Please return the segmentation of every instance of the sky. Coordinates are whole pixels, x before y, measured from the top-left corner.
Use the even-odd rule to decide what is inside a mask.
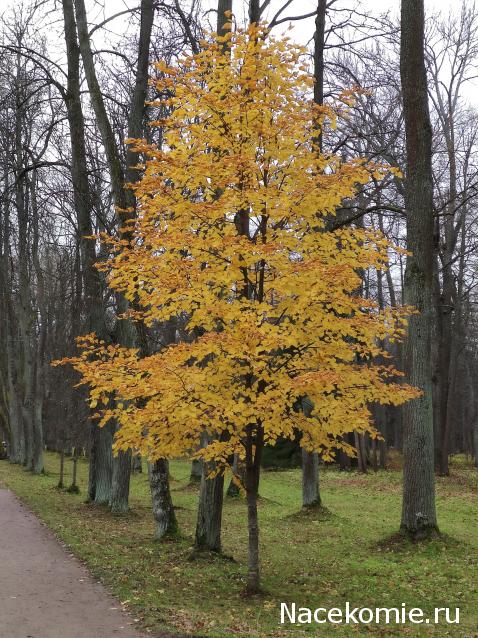
[[[398,15],[400,10],[400,0],[355,0],[361,11],[380,14],[389,11],[393,14]],[[460,4],[460,0],[425,0],[425,5],[427,13],[431,14],[441,12],[447,14],[450,10],[451,6]],[[314,19],[309,19],[300,22],[296,22],[294,27],[293,34],[297,34],[297,38],[301,43],[305,43],[312,37],[314,29]],[[298,15],[307,13],[314,10],[317,5],[317,0],[294,0],[284,15]],[[351,7],[354,3],[354,0],[339,0],[337,6]],[[283,4],[283,0],[273,0],[271,7],[280,6]],[[243,4],[243,0],[233,0],[233,3],[239,6]],[[106,0],[110,2],[120,2],[123,0]],[[471,4],[474,0],[466,0]],[[274,14],[274,8],[270,13]]]
[[[51,48],[57,54],[53,54],[59,64],[64,62],[64,45],[62,31],[63,27],[60,10],[61,5],[55,0],[51,0],[45,6],[48,11],[50,23],[48,40]],[[138,6],[140,0],[86,0],[89,21],[93,24],[102,21],[104,18],[125,10],[126,8]],[[400,0],[337,0],[335,8],[343,7],[349,9],[357,5],[360,11],[378,15],[388,11],[398,16],[400,8]],[[286,35],[300,44],[305,45],[311,41],[314,31],[314,18],[294,22],[292,30]],[[461,6],[461,0],[425,0],[426,11],[429,15],[440,13],[447,15],[452,11],[458,12]],[[304,14],[314,11],[317,6],[317,0],[293,0],[281,17]],[[124,15],[107,24],[110,35],[123,33],[128,27],[129,15]],[[233,11],[240,23],[247,13],[247,2],[243,0],[233,0]],[[478,82],[474,81],[465,89],[468,102],[477,104]],[[285,0],[272,0],[266,16],[269,20],[274,16],[278,8],[284,4]],[[18,4],[18,0],[0,0],[0,14]],[[102,48],[101,37],[111,40],[104,31],[97,31],[94,38],[96,48]],[[215,9],[217,5],[217,0],[202,0],[203,9]],[[211,24],[215,26],[215,16],[213,12],[209,13]],[[286,30],[288,25],[284,24],[277,28],[276,34],[280,30]],[[475,0],[464,0],[471,7]],[[34,0],[23,0],[24,4],[28,5]],[[56,11],[49,11],[52,6],[56,6]],[[184,0],[187,7],[189,0]]]
[[[400,6],[400,0],[339,0],[338,5],[350,7],[356,2],[361,10],[379,14],[389,10],[393,13],[398,14]],[[294,0],[283,15],[298,15],[307,13],[314,10],[317,5],[317,0]],[[460,0],[425,0],[426,11],[430,13],[441,12],[448,13],[451,6],[460,4]],[[313,18],[295,23],[294,32],[300,40],[307,40],[312,36],[314,27]],[[111,14],[122,10],[127,6],[133,6],[137,4],[137,0],[103,0],[106,14]],[[240,17],[246,5],[245,0],[233,0],[233,9]],[[268,12],[270,18],[285,1],[283,0],[272,0]],[[209,6],[213,8],[217,5],[217,0],[203,0],[203,6]],[[471,4],[474,0],[465,0]]]
[[[338,0],[336,7],[352,7],[356,5],[361,11],[379,14],[389,11],[398,16],[400,8],[400,0]],[[122,11],[127,7],[138,6],[138,0],[92,0],[86,0],[90,7],[103,5],[104,9],[89,12],[90,20],[95,21],[95,15],[99,16],[110,15]],[[310,19],[294,22],[294,28],[288,35],[301,44],[307,44],[314,34],[314,18]],[[441,13],[447,15],[454,6],[457,10],[461,5],[461,0],[425,0],[425,6],[428,14]],[[305,14],[315,10],[317,6],[317,0],[292,0],[291,4],[281,17]],[[246,0],[233,0],[233,9],[239,20],[246,15]],[[271,18],[276,12],[279,7],[283,5],[285,0],[272,0],[266,18]],[[217,7],[217,0],[202,0],[202,5],[205,9]],[[116,32],[121,28],[121,21],[128,19],[121,17],[111,25]],[[214,13],[210,13],[212,25],[216,25]],[[471,5],[474,0],[464,0]],[[7,0],[8,3],[15,0]],[[287,24],[280,28],[286,28]],[[189,2],[185,1],[186,7]]]

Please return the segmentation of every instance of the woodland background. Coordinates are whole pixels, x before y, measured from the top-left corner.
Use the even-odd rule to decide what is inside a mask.
[[[206,30],[224,27],[223,12],[232,8],[238,20],[265,21],[277,33],[291,22],[314,21],[316,34],[308,44],[310,68],[316,79],[313,99],[321,105],[354,88],[355,105],[336,130],[323,135],[323,147],[347,159],[358,157],[385,162],[403,172],[366,186],[337,212],[332,229],[350,225],[381,230],[399,246],[430,258],[430,311],[425,328],[431,336],[429,377],[433,412],[432,446],[427,448],[441,486],[452,485],[454,456],[470,466],[478,460],[478,333],[476,283],[478,170],[477,113],[470,99],[478,69],[478,8],[469,0],[457,4],[450,13],[428,13],[425,23],[426,92],[432,130],[430,161],[434,203],[427,214],[429,232],[417,250],[418,233],[410,235],[410,158],[406,145],[407,105],[404,101],[404,66],[414,64],[412,47],[408,58],[400,48],[400,30],[405,28],[398,17],[346,0],[323,0],[302,16],[300,3],[237,2],[237,7],[225,0],[212,7],[193,2],[141,0],[140,4],[106,13],[99,4],[85,6],[83,0],[25,0],[5,10],[0,21],[0,435],[4,443],[1,455],[38,475],[59,471],[58,482],[97,504],[128,517],[131,473],[143,472],[151,488],[157,537],[168,529],[169,473],[166,461],[147,464],[134,453],[111,455],[112,433],[90,424],[88,404],[72,370],[50,366],[51,361],[75,354],[75,338],[92,330],[113,343],[124,343],[120,298],[110,291],[94,263],[105,258],[103,245],[85,238],[96,233],[117,234],[119,221],[115,206],[125,208],[133,203],[125,183],[135,181],[134,154],[124,139],[144,137],[159,144],[161,132],[146,125],[158,115],[144,101],[156,97],[146,78],[155,72],[149,63],[158,59],[174,65],[181,53],[197,51]],[[393,407],[374,407],[375,424],[384,439],[378,441],[355,431],[351,423],[349,442],[357,448],[356,458],[339,453],[333,470],[367,472],[400,467],[404,446],[420,457],[422,441],[407,437],[407,411]],[[194,543],[216,550],[221,548],[221,526],[211,513],[222,510],[217,486],[197,461],[179,470],[184,484],[202,483]],[[297,506],[321,505],[319,474],[324,464],[315,455],[300,450],[300,440],[265,450],[264,466],[278,469],[303,468],[302,502],[297,491]],[[396,255],[389,271],[363,271],[362,293],[384,307],[404,303],[407,255]],[[165,344],[188,338],[185,324],[179,319],[144,331],[141,346],[153,353]],[[403,345],[388,345],[398,368],[406,367]],[[404,348],[421,348],[412,333]],[[66,477],[66,459],[72,459],[73,479]],[[431,481],[422,485],[433,500]]]

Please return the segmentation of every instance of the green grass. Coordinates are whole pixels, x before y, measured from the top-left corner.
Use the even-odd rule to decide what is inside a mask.
[[[223,527],[224,553],[235,558],[236,563],[218,558],[190,561],[198,492],[188,487],[189,463],[171,462],[172,488],[182,535],[178,541],[153,542],[147,478],[145,474],[132,477],[131,514],[117,518],[102,508],[84,504],[87,475],[86,463],[79,463],[80,496],[57,490],[59,462],[57,455],[46,454],[46,476],[34,476],[17,467],[0,461],[0,479],[49,525],[147,628],[166,628],[217,638],[232,636],[254,638],[292,636],[434,636],[478,637],[478,472],[460,458],[454,459],[451,478],[438,479],[438,513],[443,537],[424,544],[396,543],[387,541],[399,527],[401,474],[397,470],[366,475],[342,474],[330,468],[322,473],[322,491],[328,514],[300,514],[300,472],[296,470],[264,473],[261,480],[260,520],[263,584],[266,594],[253,600],[241,597],[246,571],[246,512],[243,500],[226,500]],[[283,601],[309,607],[344,607],[346,601],[361,607],[419,607],[430,613],[434,607],[461,607],[461,625],[359,626],[333,625],[280,627],[279,604]]]

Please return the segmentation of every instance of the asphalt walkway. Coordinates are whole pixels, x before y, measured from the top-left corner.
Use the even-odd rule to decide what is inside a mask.
[[[0,638],[151,638],[152,634],[142,633],[136,630],[134,619],[122,611],[120,603],[113,598],[103,586],[95,582],[84,567],[57,541],[52,533],[7,490],[0,488]],[[160,638],[174,638],[165,632]]]

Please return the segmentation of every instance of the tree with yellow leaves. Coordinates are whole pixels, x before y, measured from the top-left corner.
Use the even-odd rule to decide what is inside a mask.
[[[150,325],[179,316],[187,317],[191,338],[142,359],[136,350],[102,343],[92,335],[80,339],[81,355],[69,360],[81,374],[102,425],[114,418],[120,425],[115,441],[117,451],[134,448],[151,459],[195,454],[224,470],[235,453],[244,461],[249,533],[248,592],[259,590],[259,571],[257,499],[262,448],[281,437],[292,438],[301,433],[301,445],[330,459],[333,449],[347,447],[341,435],[352,430],[374,434],[369,408],[371,402],[399,404],[417,395],[414,389],[399,382],[397,371],[382,362],[387,355],[378,344],[401,337],[406,319],[404,309],[380,311],[374,302],[359,296],[363,268],[386,268],[390,246],[381,234],[349,227],[326,233],[325,220],[374,173],[377,178],[384,169],[357,161],[343,163],[336,157],[318,152],[316,126],[335,117],[331,109],[314,104],[310,96],[312,80],[301,62],[302,51],[284,39],[275,40],[260,26],[255,26],[209,40],[199,54],[184,58],[178,68],[157,64],[161,78],[157,83],[160,104],[169,115],[153,125],[163,128],[163,148],[136,141],[134,146],[147,157],[142,180],[134,186],[139,215],[123,237],[110,241],[111,256],[106,265],[110,286],[134,302],[135,313]],[[314,408],[306,414],[299,407],[306,396]],[[208,431],[208,444],[200,448],[201,432]]]

